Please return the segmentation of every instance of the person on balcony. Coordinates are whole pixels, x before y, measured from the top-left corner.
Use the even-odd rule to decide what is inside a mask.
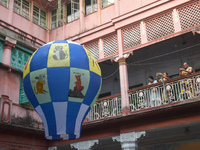
[[[186,97],[188,97],[193,98],[195,95],[195,88],[193,78],[188,78],[184,80],[183,79],[181,86],[182,92],[183,90],[186,94],[187,92]],[[180,76],[185,76],[189,75],[193,73],[193,68],[191,66],[190,67],[186,61],[183,65],[184,67],[184,69],[181,65],[180,68]]]
[[[149,107],[159,106],[161,103],[160,94],[159,89],[156,85],[156,87],[154,86],[152,87],[150,87],[149,92],[149,98],[150,102],[148,102]],[[153,76],[149,76],[148,79],[149,82],[148,85],[152,84],[157,83],[157,80],[154,80]]]
[[[148,85],[152,84],[157,83],[157,80],[154,80],[153,76],[149,76],[148,79],[149,82]]]
[[[167,94],[166,95],[167,91],[165,85],[165,83],[164,82],[171,79],[168,77],[168,73],[166,72],[162,73],[158,73],[156,74],[156,78],[158,82],[162,82],[163,83],[163,87],[162,98],[163,98],[162,103],[164,104],[168,102],[169,104],[169,98]],[[159,79],[158,77],[160,74],[161,78]]]
[[[189,75],[193,73],[193,68],[186,63],[188,62],[186,62],[183,64],[184,68],[181,66],[180,67],[180,76],[184,76]]]
[[[166,72],[162,73],[157,73],[156,76],[157,82],[161,82],[169,80],[171,78],[168,77],[168,73]],[[160,74],[161,78],[159,79],[158,77]],[[162,81],[162,80],[163,80],[164,81]]]

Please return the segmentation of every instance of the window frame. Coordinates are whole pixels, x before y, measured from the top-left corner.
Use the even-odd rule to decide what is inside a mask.
[[[31,7],[30,6],[31,2],[27,0],[14,0],[14,2],[13,11],[29,20],[30,20],[30,15]],[[30,10],[26,11],[27,7]],[[25,3],[28,2],[27,4],[28,4],[28,7],[27,6]],[[27,16],[23,14],[29,14]],[[19,5],[16,5],[16,1],[18,4]],[[20,10],[17,10],[18,9]]]
[[[90,4],[88,5],[86,5],[86,0],[85,0],[85,15],[87,15],[94,12],[98,10],[98,4],[97,0],[89,0],[90,2]],[[86,7],[88,6],[92,7],[90,8],[90,12],[87,13],[87,8]],[[95,4],[96,4],[96,8],[95,9]],[[94,3],[95,1],[96,3]]]
[[[66,19],[68,23],[80,18],[80,2],[81,1],[77,0],[79,2],[75,2],[75,0],[71,0],[71,2],[67,3],[66,8],[66,17],[67,15]],[[70,10],[71,8],[70,14],[68,14],[68,9],[67,8],[69,4],[70,6]],[[73,6],[77,5],[78,7],[78,9],[77,9]],[[68,19],[68,17],[71,17],[71,20]],[[77,15],[75,13],[79,14],[77,16],[79,17],[74,16]]]
[[[101,9],[113,4],[114,4],[114,1],[115,0],[100,0],[101,4]],[[103,7],[103,2],[105,1],[106,5],[104,6]],[[109,2],[112,1],[113,1],[113,2]]]
[[[51,12],[51,29],[57,28],[57,27],[62,26],[62,22],[61,24],[60,21],[58,19],[58,7],[57,9],[53,9]],[[63,8],[61,8],[61,21],[63,18]],[[55,11],[56,11],[55,15],[53,16],[52,17],[52,12]],[[52,21],[52,18],[55,17],[57,18],[55,20],[57,21]],[[55,23],[56,23],[55,27],[53,28],[52,28],[52,24]]]
[[[47,12],[43,10],[39,7],[35,5],[33,5],[33,19],[33,23],[35,23],[40,26],[44,28],[47,28]],[[45,18],[45,22],[41,22],[41,18],[44,17],[45,17]],[[38,19],[38,23],[34,21],[34,19]],[[43,11],[45,14],[45,16],[44,15],[43,16],[41,12]],[[37,10],[36,12],[34,8],[37,8],[38,9],[38,13]],[[34,14],[35,12],[38,16],[37,18]],[[42,26],[41,23],[44,23],[45,25],[46,26]]]
[[[8,8],[9,4],[9,0],[5,0],[0,0],[0,5],[2,5]],[[6,1],[6,4],[5,6],[2,1],[4,1],[5,2]]]

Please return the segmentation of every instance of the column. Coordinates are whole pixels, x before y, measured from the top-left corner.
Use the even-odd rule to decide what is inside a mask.
[[[119,69],[120,81],[121,97],[122,113],[122,114],[129,113],[130,111],[130,105],[128,92],[129,88],[128,81],[128,74],[126,60],[125,58],[119,58],[118,62],[119,64]]]
[[[146,132],[144,131],[141,131],[137,132],[133,132],[120,134],[120,136],[117,136],[112,138],[114,142],[115,141],[121,142],[121,146],[122,150],[138,150],[138,139],[144,136],[145,136]]]
[[[89,140],[91,141],[86,141],[74,143],[70,145],[72,149],[73,148],[76,148],[78,150],[90,150],[93,145],[94,147],[94,145],[99,143],[99,140]]]
[[[4,45],[3,52],[2,63],[6,65],[10,66],[11,60],[11,53],[12,47],[15,47],[16,43],[16,41],[8,37],[6,37]],[[3,81],[3,88],[4,86],[2,93],[2,97],[3,97],[7,99],[9,99],[9,74],[11,70],[10,69],[6,72],[8,73],[5,73]]]
[[[5,65],[10,65],[11,61],[11,51],[14,46],[15,48],[15,46],[17,42],[17,41],[14,40],[8,37],[6,37],[4,45],[3,52],[2,63],[7,64]]]
[[[119,57],[114,61],[118,61],[119,65],[120,84],[121,94],[121,100],[122,110],[122,114],[127,113],[131,112],[130,111],[130,108],[128,92],[129,88],[128,81],[128,74],[126,62],[126,57],[123,53],[123,45],[122,32],[120,28],[118,31],[117,29],[117,35],[118,45]]]

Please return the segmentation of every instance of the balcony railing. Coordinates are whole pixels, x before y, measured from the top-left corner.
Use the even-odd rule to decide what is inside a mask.
[[[130,110],[132,112],[138,110],[155,107],[164,105],[176,102],[194,98],[200,96],[200,73],[195,73],[193,74],[185,77],[181,77],[170,80],[165,82],[163,87],[163,83],[158,83],[141,87],[136,89],[128,90],[129,94]],[[121,96],[122,95],[118,94],[105,98],[107,97],[97,100],[97,101],[94,105],[94,106],[91,110],[88,115],[88,120],[91,121],[102,119],[115,116],[120,115],[122,111],[121,104]]]
[[[163,105],[179,101],[183,101],[183,100],[195,98],[195,97],[200,96],[200,74],[198,73],[185,77],[181,77],[171,80],[167,81],[163,86],[163,83],[159,83],[152,85],[146,86],[139,89],[131,90],[129,93],[130,106],[130,110],[133,111],[142,109],[152,107]]]
[[[91,121],[105,118],[115,116],[121,114],[121,96],[119,93],[118,95],[114,95],[106,98],[98,99],[96,103],[95,103],[93,107],[88,114],[88,120]]]

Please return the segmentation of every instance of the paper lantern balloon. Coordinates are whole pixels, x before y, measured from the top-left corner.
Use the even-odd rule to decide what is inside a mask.
[[[79,138],[81,132],[82,124],[87,114],[95,102],[98,97],[101,87],[101,70],[97,62],[92,54],[82,46],[78,44],[71,41],[62,40],[60,41],[54,41],[46,44],[39,48],[30,58],[26,64],[24,68],[23,75],[23,80],[24,90],[30,102],[33,106],[42,119],[45,130],[45,137],[48,139],[72,139]]]

